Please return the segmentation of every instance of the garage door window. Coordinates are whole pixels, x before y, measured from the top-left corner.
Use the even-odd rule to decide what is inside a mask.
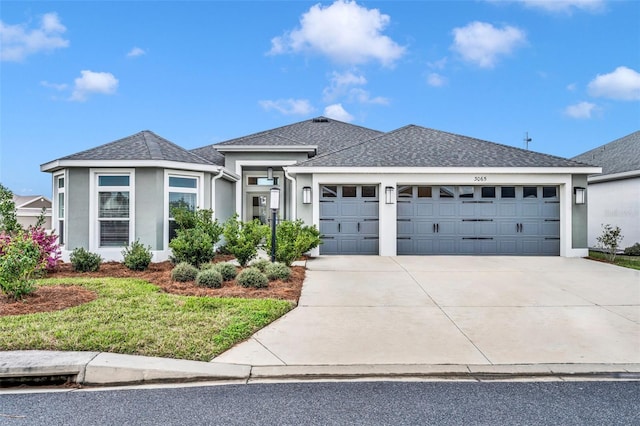
[[[412,198],[413,196],[413,187],[411,186],[401,186],[399,187],[398,188],[398,198]]]
[[[431,198],[432,196],[432,188],[428,186],[419,186],[418,189],[418,198]]]
[[[322,186],[322,197],[325,198],[333,198],[337,197],[337,186]]]
[[[453,198],[454,196],[454,189],[453,187],[445,186],[441,186],[440,189],[440,198]]]
[[[376,196],[376,186],[363,186],[362,189],[362,197],[367,198],[375,198]]]
[[[356,197],[356,187],[354,186],[343,186],[342,189],[342,197],[345,198],[352,198]]]
[[[557,196],[557,187],[543,187],[543,198],[556,198]]]
[[[473,198],[474,194],[474,187],[472,186],[463,186],[459,187],[459,197],[462,198]]]
[[[501,187],[501,198],[515,198],[515,187],[510,186],[508,187]]]
[[[527,186],[523,187],[523,198],[537,198],[537,187],[530,187]]]
[[[496,196],[496,188],[494,187],[482,187],[481,190],[481,194],[482,198],[495,198]]]

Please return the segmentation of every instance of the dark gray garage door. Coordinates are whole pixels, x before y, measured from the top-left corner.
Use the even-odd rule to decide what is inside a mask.
[[[560,209],[558,187],[554,186],[399,186],[398,191],[398,237],[397,248],[398,254],[447,254],[520,255],[560,255]]]
[[[379,201],[378,186],[370,185],[322,185],[320,201],[320,230],[323,242],[320,246],[320,254],[357,254],[378,255],[379,220]]]

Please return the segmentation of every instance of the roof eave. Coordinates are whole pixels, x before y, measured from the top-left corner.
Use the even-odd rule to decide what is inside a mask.
[[[195,171],[214,172],[218,172],[225,167],[219,165],[161,160],[163,161],[153,160],[69,160],[59,159],[41,165],[39,169],[43,172],[54,172],[66,168],[83,167],[87,168],[91,167],[98,168],[121,168],[126,167],[155,168],[180,169]]]
[[[609,181],[620,180],[632,178],[636,177],[640,177],[640,170],[631,170],[633,171],[628,171],[603,175],[588,176],[588,183],[597,183]]]
[[[285,167],[289,173],[344,173],[367,174],[375,173],[384,174],[417,174],[415,173],[436,174],[476,173],[509,174],[519,173],[536,174],[592,174],[601,173],[601,167],[494,167],[385,167],[331,166],[298,166],[294,165]]]
[[[232,145],[226,146],[216,146],[216,150],[221,153],[230,152],[302,152],[315,154],[317,151],[317,145]]]

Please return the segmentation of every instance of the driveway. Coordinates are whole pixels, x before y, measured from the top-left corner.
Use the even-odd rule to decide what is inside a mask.
[[[323,256],[307,262],[307,275],[298,307],[280,319],[256,333],[253,337],[217,357],[213,361],[263,366],[268,365],[466,364],[553,364],[560,363],[625,364],[640,363],[640,272],[584,259],[553,257],[479,257],[445,256],[413,257]]]

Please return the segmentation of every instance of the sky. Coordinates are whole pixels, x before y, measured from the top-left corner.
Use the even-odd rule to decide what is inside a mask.
[[[413,124],[523,148],[526,134],[531,140],[528,149],[568,158],[640,130],[640,2],[595,0],[351,1],[5,1],[0,2],[0,183],[21,195],[51,195],[51,175],[39,171],[41,164],[148,129],[188,150],[323,115],[384,132]]]

